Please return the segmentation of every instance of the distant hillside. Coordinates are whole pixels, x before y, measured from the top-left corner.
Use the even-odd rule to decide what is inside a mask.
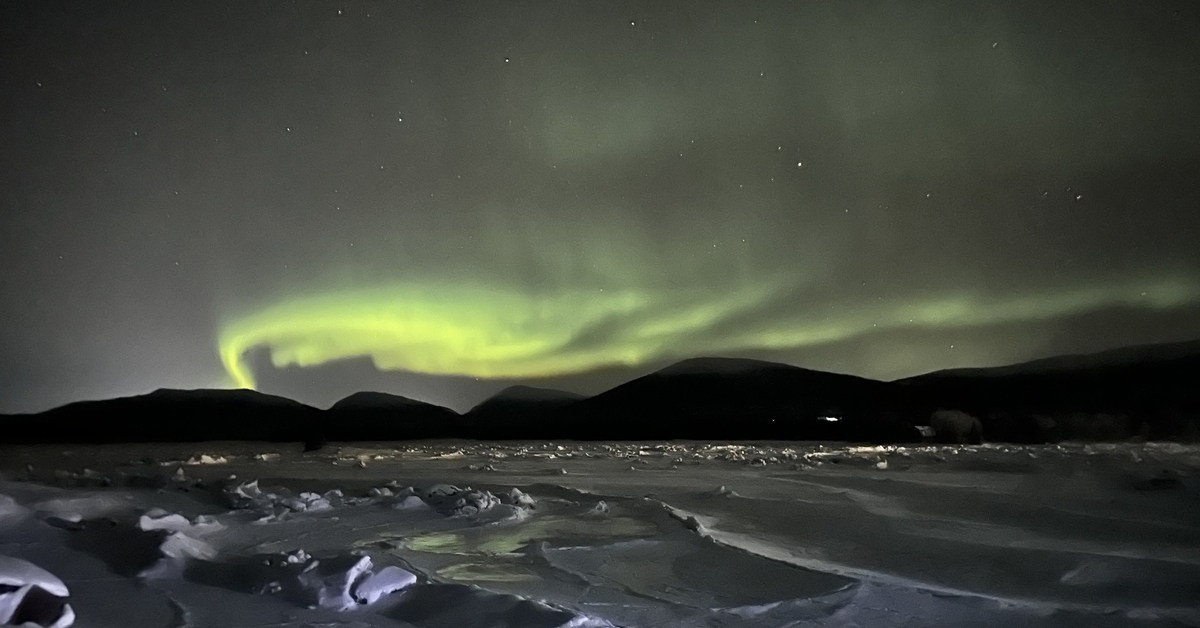
[[[1157,344],[1124,347],[1088,354],[1076,354],[1048,357],[1005,366],[992,367],[947,369],[896,381],[905,382],[930,378],[972,376],[991,377],[1023,374],[1027,375],[1074,371],[1079,372],[1087,371],[1092,372],[1107,369],[1118,369],[1142,366],[1150,364],[1167,365],[1176,363],[1183,364],[1200,358],[1200,341]]]
[[[292,400],[248,390],[182,390],[160,389],[148,394],[104,400],[76,402],[33,415],[15,415],[3,419],[4,439],[8,442],[60,442],[83,443],[147,442],[188,442],[221,440],[292,441],[305,440],[314,429],[322,414],[320,410]]]
[[[1039,442],[1064,438],[1115,439],[1137,436],[1153,439],[1194,439],[1200,437],[1196,421],[1200,416],[1200,342],[1131,347],[1087,355],[1053,357],[1004,367],[941,371],[898,381],[913,401],[926,407],[938,406],[964,410],[983,420],[985,439],[1024,442]]]
[[[536,439],[555,432],[561,428],[561,412],[586,397],[582,395],[564,391],[517,385],[507,388],[478,404],[465,415],[464,434],[472,438],[494,439],[521,438]]]
[[[461,434],[461,417],[451,409],[397,395],[375,392],[359,392],[342,399],[329,408],[321,422],[320,439],[331,441],[386,441],[428,438],[442,438]]]
[[[378,392],[362,391],[350,395],[336,402],[329,408],[330,412],[372,410],[385,410],[390,411],[431,406],[436,407],[442,407],[394,394]]]
[[[895,399],[890,384],[853,376],[815,371],[778,363],[744,359],[704,358],[683,361],[654,373],[641,377],[568,407],[564,412],[582,437],[603,439],[638,438],[751,439],[843,439],[893,441],[915,439],[915,432],[889,410]]]
[[[1135,437],[1169,440],[1200,440],[1200,342],[1128,348],[1089,355],[1057,357],[998,368],[941,371],[890,383],[755,360],[723,358],[690,358],[592,397],[525,386],[508,387],[461,416],[447,408],[400,396],[373,392],[354,393],[324,411],[284,398],[246,390],[161,390],[139,396],[73,403],[38,414],[0,417],[0,442],[87,443],[232,440],[305,442],[309,447],[332,441],[391,441],[435,438],[641,440],[845,440],[865,442],[905,442],[918,439],[914,425],[927,425],[935,409],[959,410],[978,418],[985,441],[1044,442],[1067,438],[1108,440]]]

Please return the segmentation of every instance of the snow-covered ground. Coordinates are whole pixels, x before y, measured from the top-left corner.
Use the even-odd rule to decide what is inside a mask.
[[[783,626],[1200,626],[1200,447],[1163,444],[946,447],[864,447],[783,443],[753,445],[544,443],[498,444],[450,442],[336,447],[305,455],[293,447],[245,444],[0,448],[0,573],[0,612],[36,567],[66,586],[75,626],[148,627],[418,626],[424,628],[640,626],[770,627]]]

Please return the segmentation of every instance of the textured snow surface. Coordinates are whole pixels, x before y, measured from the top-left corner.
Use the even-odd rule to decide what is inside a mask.
[[[0,609],[25,587],[40,586],[78,626],[164,627],[365,626],[440,628],[923,626],[1039,627],[1200,626],[1199,448],[1158,444],[1019,447],[895,447],[702,444],[440,443],[345,447],[301,454],[297,448],[228,442],[208,445],[87,448],[0,448]]]

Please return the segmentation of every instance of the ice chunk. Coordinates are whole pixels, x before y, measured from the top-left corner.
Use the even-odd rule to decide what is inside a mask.
[[[266,573],[275,576],[262,579],[267,582],[259,592],[266,594],[278,594],[291,601],[308,607],[345,611],[361,605],[373,604],[384,596],[414,584],[417,577],[406,570],[388,566],[375,573],[370,556],[344,555],[317,559],[300,549],[286,554],[273,556],[264,562]]]
[[[159,508],[151,508],[138,519],[137,528],[143,531],[165,530],[172,532],[181,532],[196,535],[208,534],[222,529],[226,527],[214,518],[201,515],[190,521],[182,515],[169,513]]]
[[[264,494],[258,484],[258,480],[253,480],[253,481],[241,484],[235,487],[233,491],[235,495],[248,499],[254,499],[263,496]]]
[[[285,563],[290,564],[305,564],[312,560],[312,558],[304,549],[298,549],[285,555]]]
[[[185,464],[190,465],[215,465],[228,463],[228,459],[226,457],[218,455],[216,456],[212,456],[208,454],[202,454],[199,456],[194,456],[188,459]]]
[[[28,585],[36,585],[54,596],[65,597],[69,596],[69,590],[61,580],[49,572],[27,561],[17,558],[0,555],[0,586],[17,587]]]
[[[285,504],[290,510],[297,512],[317,512],[332,509],[333,506],[328,498],[316,493],[308,492],[301,492],[299,496],[286,501]]]
[[[359,603],[368,605],[373,604],[382,597],[415,584],[417,579],[415,575],[403,569],[393,566],[388,566],[378,572],[368,575],[354,587],[353,596]]]
[[[148,511],[140,517],[137,524],[139,529],[143,531],[162,530],[174,531],[190,529],[191,524],[186,518],[178,514],[170,514],[160,509],[156,508]]]
[[[0,593],[0,620],[6,625],[18,625],[14,623],[20,621],[20,626],[27,627],[66,628],[73,624],[75,617],[73,609],[60,598],[50,595],[34,585],[27,585],[12,591]]]
[[[507,495],[502,496],[502,501],[507,504],[517,506],[523,508],[534,508],[536,501],[530,496],[517,488],[513,487]]]
[[[70,592],[61,580],[47,571],[25,560],[0,555],[0,601],[0,624],[11,625],[34,626],[50,628],[65,628],[73,624],[75,617],[74,612],[66,601]]]
[[[360,557],[342,557],[326,560],[314,560],[297,578],[310,606],[338,610],[347,610],[357,605],[357,601],[351,594],[351,588],[371,570],[372,564],[369,555]]]
[[[257,480],[243,483],[226,490],[225,492],[231,506],[235,508],[250,508],[266,506],[272,503],[271,495],[262,491],[258,484]]]
[[[321,495],[314,492],[303,492],[293,497],[287,490],[280,493],[263,491],[256,480],[225,489],[225,494],[229,503],[233,508],[258,510],[262,515],[258,522],[265,523],[281,520],[289,513],[318,512],[332,509],[337,504],[347,503],[341,491],[333,490]]]
[[[174,559],[187,558],[194,558],[204,560],[214,560],[217,556],[216,550],[203,541],[194,538],[179,532],[170,532],[160,546],[160,551],[165,557]]]

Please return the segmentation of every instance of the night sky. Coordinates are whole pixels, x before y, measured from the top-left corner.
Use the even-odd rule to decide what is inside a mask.
[[[687,1],[496,3],[152,2],[7,2],[0,15],[0,411],[35,411],[72,400],[146,392],[159,387],[252,386],[322,406],[365,387],[464,408],[517,380],[591,393],[680,358],[702,355],[750,356],[889,380],[946,367],[1002,364],[1055,354],[1200,338],[1200,8],[1194,0],[1167,2],[719,2]]]

